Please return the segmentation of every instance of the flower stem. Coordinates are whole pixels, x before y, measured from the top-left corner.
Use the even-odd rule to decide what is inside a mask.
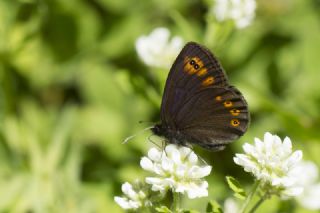
[[[172,211],[175,212],[179,212],[181,199],[181,195],[182,194],[178,193],[173,192],[173,196]]]
[[[243,213],[244,213],[249,204],[258,188],[258,187],[260,183],[259,179],[258,181],[257,179],[251,191],[247,197],[243,205],[242,206],[241,210],[238,212]]]
[[[254,213],[259,206],[267,199],[268,195],[268,193],[265,193],[257,202],[252,208],[249,212],[250,213]]]

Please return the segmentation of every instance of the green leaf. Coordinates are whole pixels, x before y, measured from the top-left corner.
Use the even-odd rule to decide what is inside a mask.
[[[234,195],[235,197],[239,199],[244,200],[246,197],[247,196],[245,191],[238,181],[235,178],[231,176],[226,176],[226,179],[229,186],[232,191],[233,189]]]
[[[221,207],[219,203],[217,201],[213,200],[213,201],[208,202],[206,210],[207,213],[221,213],[223,212]]]
[[[156,211],[160,213],[173,213],[169,208],[165,206],[161,206],[161,207],[156,208]]]

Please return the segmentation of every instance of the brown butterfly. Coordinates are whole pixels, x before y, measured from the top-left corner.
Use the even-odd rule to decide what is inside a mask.
[[[237,139],[245,133],[248,127],[249,121],[249,115],[247,103],[240,91],[228,83],[227,77],[218,61],[208,49],[194,42],[188,42],[179,54],[171,68],[166,82],[161,107],[161,123],[151,128],[154,134],[165,137],[169,143],[185,146],[189,144],[196,144],[204,148],[212,150],[220,150],[224,149],[226,145]]]

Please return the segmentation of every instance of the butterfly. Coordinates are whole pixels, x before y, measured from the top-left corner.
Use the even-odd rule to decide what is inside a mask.
[[[248,127],[250,117],[247,103],[240,91],[236,88],[228,83],[227,77],[221,65],[214,55],[205,47],[194,42],[188,42],[180,52],[172,66],[168,75],[164,90],[161,106],[160,116],[161,122],[152,127],[151,131],[156,135],[166,138],[166,142],[183,146],[196,144],[206,149],[217,151],[224,149],[226,145],[237,139],[245,133]]]

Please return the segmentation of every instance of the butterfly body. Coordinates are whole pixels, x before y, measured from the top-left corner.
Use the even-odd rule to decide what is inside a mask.
[[[178,130],[173,130],[168,127],[161,124],[157,124],[151,129],[153,133],[159,136],[166,138],[168,143],[174,144],[182,146],[188,146],[188,144],[196,144],[206,149],[218,151],[218,150],[222,150],[225,146],[221,144],[209,143],[202,143],[205,141],[199,141],[190,137],[187,136]]]
[[[152,129],[153,133],[159,136],[166,138],[168,143],[171,143],[184,146],[191,144],[195,144],[207,149],[214,150],[221,150],[229,143],[240,137],[247,129],[249,121],[249,114],[246,101],[239,90],[229,84],[226,75],[218,61],[208,49],[194,42],[188,42],[179,54],[170,71],[167,79],[161,106],[161,123],[156,125]]]
[[[189,141],[188,140],[180,131],[176,129],[172,129],[170,126],[166,126],[162,124],[157,124],[151,129],[153,132],[155,134],[159,136],[166,137],[164,138],[170,139],[169,143],[171,143],[179,145],[186,146]]]

